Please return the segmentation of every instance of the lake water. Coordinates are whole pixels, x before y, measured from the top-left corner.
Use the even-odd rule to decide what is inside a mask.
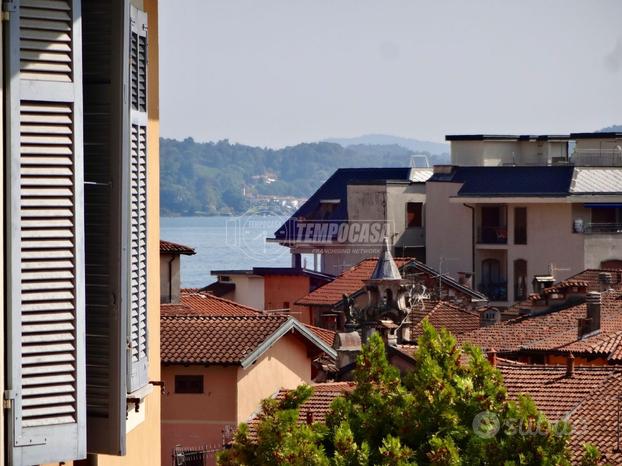
[[[240,217],[161,217],[160,234],[161,239],[178,243],[195,248],[197,254],[193,256],[181,256],[181,279],[182,287],[202,287],[217,280],[211,274],[211,270],[247,269],[257,266],[289,266],[291,262],[289,250],[275,243],[266,243],[265,238],[274,237],[274,233],[289,217],[271,216],[243,216]]]

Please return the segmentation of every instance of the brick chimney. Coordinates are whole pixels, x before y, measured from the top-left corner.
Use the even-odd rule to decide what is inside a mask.
[[[586,318],[580,318],[578,322],[578,337],[581,338],[586,335],[595,332],[600,331],[601,317],[601,293],[597,292],[589,292],[586,296],[587,313]]]
[[[613,281],[612,274],[608,272],[600,272],[598,276],[598,279],[600,287],[600,291],[602,292],[611,290]]]
[[[493,367],[496,367],[497,365],[497,354],[495,349],[493,348],[492,348],[487,352],[487,356],[488,360]]]
[[[567,356],[566,363],[566,377],[570,378],[574,376],[575,366],[575,359],[572,353],[571,353]]]

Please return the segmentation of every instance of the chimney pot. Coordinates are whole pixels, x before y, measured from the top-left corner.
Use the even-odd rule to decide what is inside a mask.
[[[600,272],[598,276],[598,278],[600,286],[600,290],[603,291],[607,291],[613,288],[611,287],[613,281],[611,273],[607,272]]]
[[[601,316],[601,293],[597,292],[589,292],[586,297],[587,313],[587,319],[589,319],[589,333],[600,330]]]
[[[488,360],[493,367],[496,367],[497,365],[497,354],[495,349],[493,348],[492,348],[487,352],[487,356]]]
[[[566,362],[566,376],[570,378],[573,377],[575,369],[575,358],[571,352],[567,357]]]

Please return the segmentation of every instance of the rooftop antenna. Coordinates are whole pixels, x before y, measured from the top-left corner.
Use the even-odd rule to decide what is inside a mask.
[[[441,300],[442,294],[442,279],[443,275],[442,271],[444,263],[450,261],[455,261],[458,259],[456,258],[450,258],[442,256],[441,256],[439,260],[439,266],[438,279],[439,277],[438,293],[439,301]]]
[[[553,263],[550,263],[549,266],[549,275],[555,278],[556,274],[556,272],[565,271],[569,271],[572,269],[568,268],[564,268],[558,267]]]

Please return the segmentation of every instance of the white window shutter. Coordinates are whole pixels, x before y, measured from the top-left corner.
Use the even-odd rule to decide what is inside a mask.
[[[128,127],[127,97],[124,93],[129,83],[128,70],[129,62],[129,3],[125,0],[82,0],[83,26],[83,41],[85,208],[86,310],[86,372],[87,452],[124,456],[126,449],[127,364],[127,324],[124,311],[126,307],[122,277],[122,226],[123,180],[124,140]]]
[[[85,404],[84,311],[82,101],[80,1],[75,0],[15,0],[8,3],[9,15],[6,65],[10,72],[5,104],[7,108],[7,154],[11,170],[7,178],[7,194],[10,199],[7,222],[7,303],[7,397],[9,401],[8,457],[10,465],[19,466],[84,458],[86,454]]]
[[[129,157],[125,172],[127,181],[128,196],[127,213],[128,242],[127,247],[127,281],[129,285],[128,340],[128,393],[135,392],[148,384],[148,367],[147,300],[146,286],[147,282],[147,193],[146,189],[147,171],[147,14],[131,6],[130,11],[129,64]]]

